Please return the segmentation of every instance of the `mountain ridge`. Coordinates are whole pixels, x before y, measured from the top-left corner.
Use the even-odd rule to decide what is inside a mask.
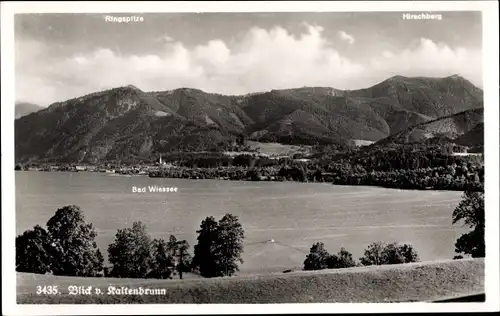
[[[482,133],[484,128],[484,108],[476,108],[450,115],[409,127],[405,131],[393,134],[377,142],[378,146],[390,143],[396,144],[419,143],[430,141],[437,138],[446,139],[451,142],[455,142],[464,146],[481,146],[484,142]],[[475,137],[471,135],[477,134]]]
[[[205,92],[199,89],[183,88],[165,91],[145,92],[131,85],[100,91],[53,104],[31,115],[15,120],[16,161],[44,160],[65,161],[88,161],[95,162],[113,159],[144,159],[159,152],[207,150],[223,150],[234,145],[235,139],[240,136],[257,141],[308,145],[333,143],[344,144],[353,139],[377,141],[396,133],[405,131],[408,127],[483,106],[482,91],[462,77],[427,78],[395,76],[368,88],[357,90],[340,90],[328,87],[306,87],[291,89],[276,89],[265,92],[242,95],[225,95]]]

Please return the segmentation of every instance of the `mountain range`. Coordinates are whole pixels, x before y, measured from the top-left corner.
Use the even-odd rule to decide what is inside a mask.
[[[407,77],[395,76],[369,88],[357,90],[339,90],[327,87],[307,87],[231,96],[203,92],[197,89],[183,88],[167,91],[145,92],[134,86],[126,86],[94,93],[62,102],[57,102],[41,110],[15,119],[15,147],[16,161],[96,162],[119,159],[145,159],[162,152],[220,150],[231,145],[239,135],[254,141],[309,145],[320,144],[344,144],[354,140],[404,142],[426,139],[443,133],[454,139],[471,132],[470,136],[464,136],[468,143],[475,142],[482,123],[483,91],[462,77],[455,75],[442,78]]]

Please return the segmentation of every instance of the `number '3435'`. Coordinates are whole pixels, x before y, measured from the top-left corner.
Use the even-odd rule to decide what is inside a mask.
[[[37,286],[36,289],[36,295],[56,295],[60,293],[58,289],[58,286]]]

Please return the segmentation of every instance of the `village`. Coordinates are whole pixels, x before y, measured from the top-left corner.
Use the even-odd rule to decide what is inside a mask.
[[[18,164],[14,167],[16,171],[31,171],[54,172],[60,171],[69,172],[95,172],[106,173],[114,175],[147,175],[155,177],[162,172],[174,169],[185,169],[175,161],[173,162],[164,160],[161,154],[158,159],[153,163],[145,163],[143,162],[134,164],[118,163],[113,163],[91,164],[87,163],[83,164],[35,163],[26,164],[22,166]],[[306,163],[311,160],[307,158],[299,158],[293,155],[270,155],[262,153],[240,153],[240,155],[250,157],[254,159],[258,159],[265,158],[274,161],[278,161],[284,159],[294,163]],[[228,159],[232,161],[237,157],[232,153],[227,155]]]

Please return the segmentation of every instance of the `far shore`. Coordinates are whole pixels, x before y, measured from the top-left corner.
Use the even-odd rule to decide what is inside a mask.
[[[166,176],[162,177],[151,177],[150,174],[140,173],[128,174],[124,174],[116,172],[106,172],[90,170],[79,170],[75,171],[61,170],[39,170],[33,169],[31,170],[17,170],[23,172],[36,172],[69,173],[73,173],[77,172],[82,173],[96,173],[105,174],[109,176],[124,177],[136,177],[145,176],[151,178],[179,179],[188,180],[195,180],[199,181],[206,180],[232,181],[241,182],[283,182],[306,183],[317,183],[328,184],[336,186],[353,187],[368,187],[400,191],[402,190],[407,191],[430,191],[449,192],[464,191],[462,190],[439,189],[431,188],[402,188],[379,185],[359,184],[339,184],[334,182],[324,181],[301,181],[282,179],[270,179],[263,177],[261,179],[257,180],[249,178],[243,179],[234,179],[222,177],[204,178],[195,178],[173,177]],[[212,168],[193,168],[191,169],[201,170],[210,169]]]

